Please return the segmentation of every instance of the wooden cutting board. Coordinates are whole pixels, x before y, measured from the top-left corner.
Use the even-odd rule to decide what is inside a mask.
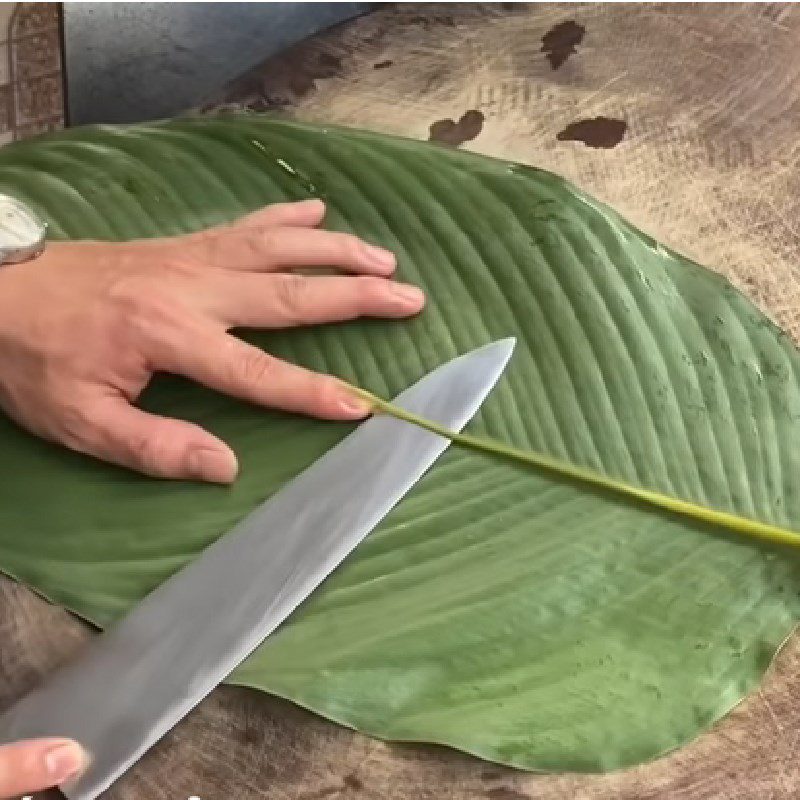
[[[207,107],[279,108],[298,118],[397,133],[521,161],[556,171],[605,201],[664,242],[727,275],[797,339],[800,334],[800,179],[795,165],[800,156],[800,9],[787,5],[461,5],[391,6],[334,29],[264,63],[217,95]],[[115,800],[248,800],[252,798],[303,800],[365,798],[403,800],[479,798],[483,800],[581,799],[648,800],[759,800],[800,797],[800,771],[796,757],[800,733],[800,642],[793,636],[760,689],[712,731],[670,756],[643,767],[605,776],[543,776],[520,773],[439,748],[381,743],[336,726],[288,704],[247,690],[220,688],[106,796]],[[6,703],[36,683],[89,635],[76,621],[7,580],[0,585],[0,702]]]

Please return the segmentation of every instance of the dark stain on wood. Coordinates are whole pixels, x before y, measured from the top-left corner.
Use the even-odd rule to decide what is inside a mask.
[[[351,773],[343,777],[343,781],[345,788],[354,792],[360,792],[364,787],[363,782],[355,775]]]
[[[627,128],[627,124],[624,120],[601,117],[581,120],[571,123],[558,133],[556,138],[560,141],[579,141],[593,148],[604,148],[609,149],[615,147],[623,138]]]
[[[248,747],[263,745],[264,737],[263,726],[259,724],[259,717],[254,713],[245,713],[243,717],[242,725],[235,729],[234,733],[239,742]],[[264,768],[271,770],[273,776],[276,774],[274,768],[268,764],[264,764]]]
[[[394,62],[389,59],[373,64],[373,68],[377,70],[384,69],[392,66]]]
[[[497,780],[502,779],[507,777],[507,771],[499,769],[486,769],[481,771],[480,776],[483,780]]]
[[[313,791],[309,793],[299,795],[297,800],[324,800],[324,798],[332,797],[341,793],[342,788],[340,785],[324,787],[318,790]]]
[[[489,800],[531,800],[529,795],[509,787],[498,787],[487,791],[486,795]]]
[[[318,64],[324,69],[324,74],[318,75],[315,77],[332,77],[341,73],[342,67],[342,63],[341,58],[332,54],[324,52],[320,52],[318,58]]]
[[[363,782],[353,774],[347,774],[342,780],[342,784],[323,787],[317,790],[301,795],[297,800],[324,800],[324,798],[339,796],[347,792],[360,792],[364,787]]]
[[[456,24],[453,15],[435,14],[432,15],[414,15],[408,18],[408,24],[419,24],[427,28],[432,26],[441,25],[454,28]]]
[[[456,123],[451,119],[443,119],[433,123],[429,130],[429,140],[456,146],[475,139],[480,133],[483,127],[484,117],[482,112],[472,109],[465,112]]]
[[[542,38],[541,52],[545,53],[554,71],[564,64],[571,55],[577,52],[576,47],[583,39],[585,32],[585,27],[572,20],[568,20],[560,23],[551,28]]]
[[[211,99],[201,110],[207,111],[248,108],[257,111],[275,110],[292,106],[315,90],[317,80],[343,76],[343,64],[341,55],[314,48],[304,41],[296,46],[268,59],[225,86],[220,96]]]

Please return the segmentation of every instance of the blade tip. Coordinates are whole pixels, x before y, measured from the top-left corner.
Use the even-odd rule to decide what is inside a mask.
[[[517,341],[516,337],[507,337],[496,341],[489,345],[489,347],[496,350],[503,355],[505,364],[509,360],[515,348]]]
[[[517,341],[516,337],[510,336],[511,337],[506,337],[500,340],[498,340],[498,344],[505,345],[512,353]]]

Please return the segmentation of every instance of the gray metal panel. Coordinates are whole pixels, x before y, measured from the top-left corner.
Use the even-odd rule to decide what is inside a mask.
[[[0,743],[47,736],[70,737],[84,745],[92,760],[84,776],[62,789],[70,800],[94,800],[197,704],[293,612],[400,500],[449,445],[449,440],[387,416],[372,417],[202,553],[200,557],[159,586],[118,623],[95,639],[78,658],[59,671],[42,687],[25,697],[0,719]],[[513,340],[502,340],[455,359],[433,371],[396,399],[406,409],[460,430],[475,413],[503,371],[513,349]]]
[[[126,123],[174,115],[202,101],[205,97],[263,59],[323,29],[370,10],[375,3],[122,3],[65,3],[63,11],[69,121],[71,125],[104,122]]]

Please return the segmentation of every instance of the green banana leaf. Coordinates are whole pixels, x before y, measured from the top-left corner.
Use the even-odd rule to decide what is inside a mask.
[[[185,232],[231,219],[269,202],[320,195],[330,204],[328,224],[390,247],[399,254],[401,278],[422,284],[430,299],[424,314],[408,322],[361,321],[321,328],[247,336],[280,356],[339,377],[389,398],[445,360],[502,336],[516,336],[519,344],[507,372],[469,429],[640,486],[790,528],[800,529],[800,495],[796,478],[800,456],[800,358],[792,342],[724,279],[669,250],[557,176],[538,170],[408,140],[252,116],[187,119],[140,127],[79,129],[0,149],[0,191],[17,194],[48,217],[54,237],[124,239]],[[232,682],[272,692],[374,736],[441,743],[527,769],[604,771],[647,760],[690,740],[737,704],[758,682],[800,612],[800,563],[795,549],[772,547],[455,445],[319,591],[230,677]],[[101,626],[109,623],[352,429],[256,408],[165,376],[154,382],[141,402],[146,408],[199,422],[230,442],[241,457],[242,475],[232,489],[149,480],[41,442],[0,419],[0,568]]]

